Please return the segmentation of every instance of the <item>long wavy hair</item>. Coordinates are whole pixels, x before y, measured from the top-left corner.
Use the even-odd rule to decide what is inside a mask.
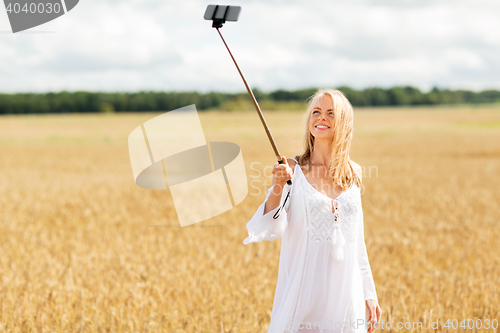
[[[354,171],[349,155],[353,134],[353,109],[351,104],[341,91],[334,89],[320,89],[308,99],[307,110],[303,117],[305,128],[305,133],[302,139],[302,143],[304,150],[302,154],[297,156],[300,167],[307,165],[307,171],[311,170],[311,161],[310,163],[311,154],[314,148],[314,137],[310,131],[309,124],[314,106],[319,99],[326,95],[330,96],[333,102],[334,120],[334,134],[332,140],[330,158],[330,162],[327,166],[328,173],[328,177],[332,180],[333,184],[341,186],[343,190],[349,189],[355,180],[360,187],[362,181]]]

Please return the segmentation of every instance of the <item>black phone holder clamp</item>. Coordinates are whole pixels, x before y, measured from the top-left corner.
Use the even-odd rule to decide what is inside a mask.
[[[204,19],[213,21],[212,28],[221,28],[223,24],[227,21],[237,21],[241,8],[240,6],[215,5],[209,5],[206,10],[204,15]]]

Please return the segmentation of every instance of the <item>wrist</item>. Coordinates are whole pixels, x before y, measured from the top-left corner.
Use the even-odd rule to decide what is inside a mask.
[[[284,186],[284,184],[281,184],[277,182],[272,186],[271,190],[271,194],[280,196],[283,192]]]
[[[276,182],[274,185],[274,187],[276,187],[281,190],[283,189],[286,183],[286,181],[283,183]]]

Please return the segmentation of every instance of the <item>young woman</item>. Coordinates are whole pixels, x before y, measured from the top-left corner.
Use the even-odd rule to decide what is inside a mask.
[[[264,201],[247,225],[249,236],[244,240],[244,244],[282,239],[278,278],[268,333],[345,333],[372,332],[374,323],[380,323],[381,313],[364,239],[363,215],[360,192],[362,168],[348,158],[353,134],[353,109],[346,97],[338,90],[324,89],[311,96],[305,116],[304,152],[294,159],[283,158],[284,164],[274,164],[272,185]],[[292,186],[285,184],[292,178]]]

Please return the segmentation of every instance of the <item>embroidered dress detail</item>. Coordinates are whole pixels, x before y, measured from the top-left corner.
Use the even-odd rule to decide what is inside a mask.
[[[352,187],[348,190],[342,193],[337,198],[332,199],[315,189],[307,180],[300,166],[301,181],[305,182],[305,187],[311,199],[306,202],[306,207],[310,222],[309,233],[311,239],[316,242],[330,242],[332,246],[331,254],[336,261],[340,261],[344,260],[344,246],[346,242],[344,234],[352,236],[353,219],[348,215],[353,213],[352,205],[346,204],[347,209],[343,209],[340,198],[348,194]],[[341,230],[345,229],[344,233]]]
[[[335,226],[334,222],[335,216],[331,211],[328,206],[327,200],[322,199],[319,194],[312,191],[308,188],[308,193],[313,199],[307,202],[307,212],[310,219],[309,235],[310,239],[316,242],[325,242],[332,241],[332,237]]]

